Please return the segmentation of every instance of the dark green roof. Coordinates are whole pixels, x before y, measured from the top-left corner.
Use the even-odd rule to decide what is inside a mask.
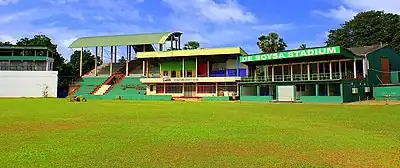
[[[103,36],[85,37],[80,38],[74,41],[69,47],[70,48],[92,47],[101,46],[117,46],[136,45],[157,44],[163,44],[169,39],[171,35],[179,36],[183,33],[179,32],[166,32],[164,33],[154,33],[140,34],[118,35]]]

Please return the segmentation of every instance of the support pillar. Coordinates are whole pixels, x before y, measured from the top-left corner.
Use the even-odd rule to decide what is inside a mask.
[[[332,62],[329,62],[329,68],[330,76],[330,80],[334,79],[333,78],[332,69]]]
[[[216,83],[216,94],[218,97],[218,83]]]
[[[149,61],[150,60],[146,59],[146,76],[148,79],[149,75]]]
[[[112,68],[113,62],[114,52],[114,48],[115,47],[111,46],[111,50],[110,63],[110,76],[112,76]]]
[[[307,78],[309,82],[311,80],[310,73],[310,65],[308,62],[307,67]]]
[[[303,75],[302,77],[303,73],[303,67],[301,63],[300,66],[301,75],[300,73],[301,76],[300,79],[302,82],[303,78]]]
[[[117,46],[115,46],[115,50],[114,55],[115,53],[114,58],[114,63],[117,63]]]
[[[320,80],[320,66],[319,65],[321,64],[317,63],[317,80]]]
[[[293,81],[293,66],[294,65],[290,64],[290,69],[291,81]]]
[[[164,89],[163,90],[164,95],[166,92],[166,84],[164,82],[163,87]]]
[[[260,85],[257,85],[257,96],[260,96]]]
[[[356,60],[354,59],[353,63],[353,67],[354,79],[358,78],[357,77],[357,73],[356,75],[357,72],[356,65]]]
[[[98,52],[98,47],[95,47],[95,65],[94,72],[94,76],[97,76],[97,66],[98,62],[97,64]]]
[[[143,61],[142,66],[142,76],[145,76],[145,71],[146,61]]]
[[[126,63],[125,67],[126,65],[125,70],[125,75],[128,76],[129,74],[129,48],[127,45],[126,52]]]
[[[235,76],[239,77],[241,75],[239,74],[240,72],[239,68],[240,70],[239,65],[240,65],[239,56],[237,56],[236,59],[236,73],[237,75]]]
[[[329,83],[325,85],[327,85],[327,96],[330,96],[330,84]]]
[[[83,62],[82,64],[83,60],[83,54],[84,50],[83,52],[84,48],[82,46],[80,54],[80,65],[79,63],[80,67],[79,72],[80,76],[82,76],[82,68]]]
[[[320,85],[316,84],[315,85],[316,96],[319,96],[319,86]]]
[[[195,76],[197,79],[198,75],[198,57],[195,57],[196,61],[195,59]],[[196,84],[196,94],[197,92],[197,82]]]
[[[185,58],[182,58],[182,72],[181,77],[185,78],[186,77],[185,68]]]
[[[208,59],[207,61],[207,77],[211,76],[210,75],[210,65]]]
[[[284,65],[282,65],[282,81],[285,81],[285,74],[284,69]]]
[[[267,81],[267,65],[265,65],[264,68],[264,81]]]
[[[366,72],[366,58],[364,58],[362,59],[363,69],[363,77],[365,78],[367,73]]]
[[[265,70],[266,74],[266,81],[269,81],[269,67],[270,66],[266,65],[266,72]]]
[[[341,61],[339,61],[339,79],[342,79],[342,70]]]
[[[274,79],[274,66],[272,66],[272,82],[276,81]]]
[[[101,59],[102,63],[105,63],[104,58],[104,47],[102,45],[101,50]]]

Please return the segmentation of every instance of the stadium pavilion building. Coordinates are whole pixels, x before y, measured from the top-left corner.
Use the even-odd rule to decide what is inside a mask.
[[[298,102],[335,102],[339,103],[365,100],[373,97],[373,87],[381,85],[387,85],[399,82],[400,57],[392,48],[381,46],[371,46],[347,49],[339,46],[333,46],[331,47],[324,47],[310,48],[302,50],[293,50],[274,53],[249,55],[240,57],[240,62],[249,66],[249,77],[241,80],[240,85],[240,99],[243,101],[258,101],[262,102],[271,101]],[[260,73],[260,67],[264,73]]]

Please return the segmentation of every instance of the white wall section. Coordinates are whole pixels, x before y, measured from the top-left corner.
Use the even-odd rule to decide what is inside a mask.
[[[48,97],[57,97],[57,93],[58,71],[0,71],[0,97],[45,97],[46,93]]]

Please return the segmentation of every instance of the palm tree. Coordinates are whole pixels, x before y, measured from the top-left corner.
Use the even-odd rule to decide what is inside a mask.
[[[284,39],[280,38],[278,34],[273,32],[267,35],[263,35],[258,38],[259,42],[258,40],[257,44],[260,50],[264,53],[270,53],[275,52],[284,51],[287,46],[287,44],[282,40]]]
[[[305,45],[304,43],[300,45],[299,48],[299,49],[303,49],[302,50],[307,48],[306,43]]]
[[[187,50],[198,49],[200,46],[199,42],[195,41],[188,41],[184,46],[184,48],[182,49]]]

